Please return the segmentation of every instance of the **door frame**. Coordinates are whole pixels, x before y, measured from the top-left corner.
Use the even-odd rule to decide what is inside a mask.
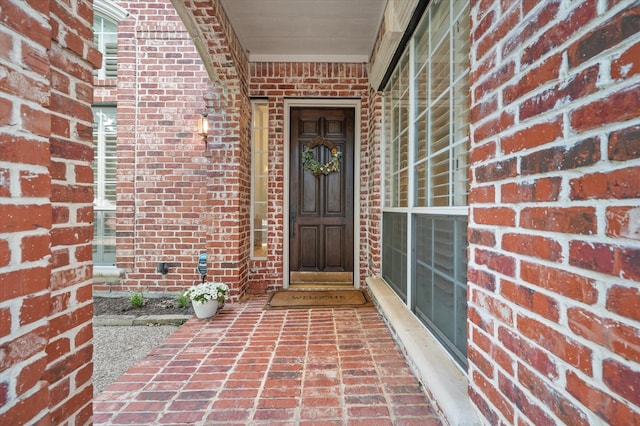
[[[283,227],[283,286],[286,290],[290,284],[290,253],[289,226],[290,196],[290,156],[288,148],[290,144],[290,113],[292,107],[315,108],[354,108],[354,166],[353,195],[354,199],[353,226],[354,237],[353,258],[353,282],[354,288],[359,288],[360,268],[360,192],[361,174],[355,172],[359,169],[361,142],[360,144],[361,133],[360,129],[361,123],[361,99],[324,99],[290,98],[284,100],[284,167],[283,174],[284,178]]]

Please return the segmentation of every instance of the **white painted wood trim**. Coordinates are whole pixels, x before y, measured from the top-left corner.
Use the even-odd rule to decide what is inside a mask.
[[[369,81],[371,86],[377,90],[385,75],[404,33],[420,0],[389,0],[384,13],[384,34],[374,58],[369,67]]]
[[[278,55],[256,54],[249,54],[248,58],[250,62],[258,63],[259,62],[289,62],[312,63],[368,63],[369,59],[367,55]]]
[[[107,0],[94,0],[93,5],[94,13],[115,21],[116,23],[122,20],[128,16],[129,12],[125,9],[111,1]]]

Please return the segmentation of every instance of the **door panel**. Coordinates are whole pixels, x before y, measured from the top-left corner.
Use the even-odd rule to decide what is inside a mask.
[[[314,270],[320,262],[317,246],[319,242],[317,227],[305,226],[300,227],[300,242],[299,246],[300,256],[300,270]]]
[[[331,246],[333,245],[325,245],[325,256],[327,268],[340,268],[342,259],[344,255],[343,251],[346,249],[339,245]],[[344,226],[327,226],[325,229],[325,237],[326,241],[342,241],[344,238]]]
[[[291,108],[290,151],[290,272],[341,273],[334,277],[352,277],[354,240],[353,230],[354,134],[354,108]],[[342,154],[339,170],[326,175],[315,176],[302,167],[302,153],[307,143],[319,137],[330,141]],[[329,162],[331,158],[331,151],[325,146],[318,146],[313,149],[316,160],[322,164]],[[326,279],[321,277],[321,281],[333,281],[333,279]]]

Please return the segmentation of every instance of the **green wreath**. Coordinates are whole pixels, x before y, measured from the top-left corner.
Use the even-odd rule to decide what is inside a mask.
[[[340,161],[342,154],[335,146],[332,142],[326,139],[320,137],[312,140],[307,144],[305,146],[302,153],[303,167],[315,176],[324,175],[334,172],[339,171]],[[322,164],[315,159],[314,150],[316,146],[323,146],[327,148],[331,151],[331,159],[329,162]]]

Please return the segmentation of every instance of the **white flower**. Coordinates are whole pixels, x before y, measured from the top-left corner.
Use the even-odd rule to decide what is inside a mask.
[[[197,285],[193,286],[185,292],[185,296],[191,300],[203,303],[212,300],[216,300],[219,302],[224,302],[229,287],[225,283],[209,282],[204,282]]]

